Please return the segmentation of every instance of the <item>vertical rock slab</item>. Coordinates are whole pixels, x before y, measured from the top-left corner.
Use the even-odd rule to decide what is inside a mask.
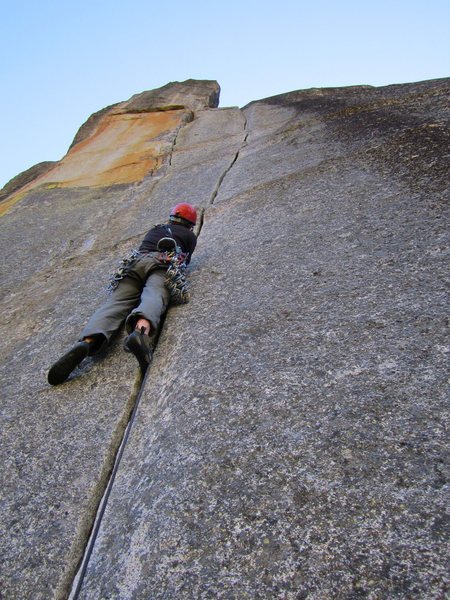
[[[180,131],[171,159],[171,166],[170,171],[160,182],[153,192],[153,197],[168,206],[178,201],[187,201],[206,208],[213,202],[222,180],[235,161],[238,153],[245,142],[246,136],[246,122],[244,116],[240,110],[235,108],[199,111],[195,120]]]
[[[79,598],[257,598],[444,597],[447,584],[445,410],[447,341],[445,275],[449,240],[445,220],[448,80],[382,88],[357,88],[296,92],[256,102],[245,109],[248,136],[206,212],[193,267],[191,304],[173,309],[159,343],[135,423],[88,567]]]
[[[27,175],[18,197],[14,196],[18,188],[5,201],[14,200],[0,221],[3,261],[2,284],[2,345],[0,370],[2,379],[1,511],[0,596],[7,598],[66,598],[83,552],[140,384],[134,359],[121,350],[123,334],[118,335],[109,352],[88,361],[62,386],[51,388],[46,381],[47,368],[75,342],[87,318],[104,299],[108,276],[125,250],[137,244],[151,223],[167,217],[167,207],[152,197],[152,190],[170,168],[171,154],[180,130],[195,117],[196,109],[209,107],[218,90],[216,82],[197,82],[189,82],[186,91],[187,103],[181,104],[182,84],[176,84],[171,98],[170,86],[165,86],[163,95],[146,93],[137,113],[126,113],[126,102],[106,110],[92,119],[68,154],[58,165],[31,181]],[[115,169],[102,171],[90,157],[105,135],[111,140],[120,140],[120,156],[130,158],[130,169],[152,145],[158,166],[153,172],[151,166],[118,184]],[[101,143],[103,163],[110,166],[117,157],[115,144],[108,150],[108,143]],[[130,114],[143,116],[137,125]],[[164,100],[164,106],[155,105],[155,98]],[[78,161],[82,146],[85,160]],[[61,177],[55,184],[55,168]]]

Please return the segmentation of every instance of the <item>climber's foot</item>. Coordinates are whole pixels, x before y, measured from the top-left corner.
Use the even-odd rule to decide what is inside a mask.
[[[126,339],[124,345],[124,350],[133,354],[137,359],[143,374],[145,372],[152,358],[152,348],[149,336],[145,332],[145,327],[140,327],[142,329],[133,331]]]
[[[75,368],[77,366],[81,363],[83,359],[87,357],[89,353],[89,342],[83,340],[77,343],[50,368],[48,375],[48,382],[52,385],[58,385],[64,382]]]

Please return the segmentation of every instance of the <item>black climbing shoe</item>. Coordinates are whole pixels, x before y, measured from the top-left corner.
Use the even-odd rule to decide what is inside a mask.
[[[89,343],[85,341],[81,341],[76,344],[51,367],[48,374],[48,382],[52,385],[58,385],[64,382],[75,368],[75,367],[81,363],[83,359],[87,357],[89,353]]]
[[[149,336],[145,334],[145,328],[142,326],[141,331],[135,330],[126,338],[124,345],[124,350],[133,354],[137,359],[143,373],[145,372],[152,358],[152,349]]]

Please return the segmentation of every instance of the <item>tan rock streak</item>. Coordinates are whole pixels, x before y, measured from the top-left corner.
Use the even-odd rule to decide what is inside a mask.
[[[95,131],[90,137],[73,147],[57,166],[20,189],[16,195],[7,197],[0,205],[0,216],[6,212],[29,191],[37,186],[48,185],[55,187],[107,186],[119,184],[127,184],[140,181],[150,172],[158,169],[163,163],[166,156],[170,153],[175,132],[190,113],[183,110],[173,110],[175,111],[132,114],[110,114],[104,117]]]
[[[26,191],[38,185],[49,184],[57,184],[57,187],[104,186],[137,182],[152,170],[157,169],[171,149],[172,142],[163,136],[179,127],[187,113],[181,110],[176,111],[133,114],[113,114],[105,117],[92,136],[76,145],[56,167],[27,186]]]
[[[140,181],[149,171],[158,167],[166,154],[170,152],[172,143],[162,136],[180,126],[187,111],[177,110],[176,111],[133,114],[114,114],[104,117],[94,134],[86,140],[76,145],[56,168],[39,180],[39,183],[58,183],[61,187],[82,186],[102,186]],[[88,171],[85,165],[89,165]]]
[[[188,80],[184,82],[172,82],[161,88],[134,95],[127,101],[114,104],[93,114],[79,130],[66,156],[52,168],[36,170],[37,165],[16,177],[0,191],[0,216],[4,214],[30,191],[40,186],[64,188],[71,187],[97,187],[138,182],[161,166],[171,152],[179,127],[193,119],[194,111],[217,107],[220,89],[216,81],[204,81]]]

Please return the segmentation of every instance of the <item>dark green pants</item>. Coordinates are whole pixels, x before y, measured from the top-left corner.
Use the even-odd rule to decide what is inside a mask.
[[[102,334],[108,342],[111,336],[117,331],[125,320],[127,333],[133,331],[137,320],[142,317],[151,322],[153,330],[157,328],[161,317],[167,307],[170,297],[169,291],[165,286],[166,267],[162,266],[157,259],[158,253],[151,253],[138,259],[121,281],[106,303],[93,314],[82,333],[82,338]]]

